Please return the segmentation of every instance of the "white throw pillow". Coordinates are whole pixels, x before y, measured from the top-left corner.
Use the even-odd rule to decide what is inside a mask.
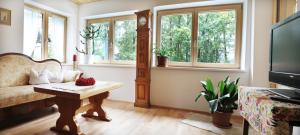
[[[47,74],[49,82],[52,83],[62,83],[63,81],[64,77],[63,74],[64,76],[63,71],[55,73],[53,73],[47,70],[44,70]]]
[[[48,84],[50,83],[48,79],[47,70],[44,70],[40,72],[40,73],[33,69],[31,69],[30,73],[29,84],[33,85],[42,84]]]
[[[63,76],[64,79],[63,80],[64,84],[66,82],[76,81],[76,78],[77,80],[82,72],[80,71],[65,70],[64,69]]]

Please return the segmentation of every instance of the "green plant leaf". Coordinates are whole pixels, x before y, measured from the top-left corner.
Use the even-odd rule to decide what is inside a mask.
[[[200,81],[203,87],[206,91],[208,91],[207,88],[207,82],[205,81]]]
[[[218,108],[218,99],[214,99],[214,100],[209,101],[210,111],[212,113],[216,112]]]
[[[230,93],[230,96],[232,96],[236,94],[237,92],[237,86],[235,84],[234,87]]]
[[[220,97],[221,96],[223,96],[224,95],[225,83],[223,80],[219,82]]]
[[[230,79],[228,75],[224,80],[219,81],[218,86],[218,90],[220,91],[214,91],[214,87],[211,79],[208,79],[204,81],[201,81],[201,83],[205,91],[201,91],[203,92],[202,94],[198,94],[195,100],[196,102],[203,95],[208,102],[210,109],[211,112],[213,113],[217,111],[226,112],[233,112],[234,109],[237,109],[237,104],[235,103],[238,99],[238,85],[239,79],[238,77],[235,81],[231,81],[230,83]]]
[[[238,93],[236,93],[236,94],[232,96],[232,101],[234,102],[238,100]]]
[[[226,85],[227,83],[228,85],[229,80],[230,80],[229,76],[227,76],[224,81]]]
[[[228,91],[227,89],[226,94],[229,93],[234,90],[236,85],[235,86],[235,82],[231,82],[228,87]]]
[[[206,82],[206,90],[210,93],[212,97],[210,98],[214,98],[216,94],[215,93],[213,84],[211,80],[212,79],[207,79]]]
[[[214,89],[212,81],[209,79],[207,79],[207,82],[206,80],[208,88],[210,91],[214,91]]]
[[[220,97],[219,100],[222,100],[226,98],[230,97],[230,94],[226,94],[226,95]]]
[[[203,92],[200,92],[197,96],[195,100],[195,102],[197,102],[201,96],[205,96],[206,95],[205,91],[201,91]]]
[[[240,79],[241,78],[237,78],[235,82],[236,86],[237,85]]]

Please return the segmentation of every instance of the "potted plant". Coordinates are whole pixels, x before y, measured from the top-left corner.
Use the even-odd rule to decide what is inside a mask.
[[[220,90],[216,92],[213,85],[212,81],[209,79],[205,81],[201,81],[201,83],[205,91],[201,91],[196,97],[195,101],[198,101],[201,96],[205,96],[204,97],[209,104],[210,110],[212,114],[212,121],[215,126],[221,128],[231,128],[232,124],[230,122],[231,116],[233,112],[234,109],[235,111],[238,107],[239,106],[235,103],[238,99],[238,86],[239,78],[234,81],[230,81],[230,79],[228,75],[225,79],[226,80],[221,80],[218,84],[218,90]]]
[[[80,42],[85,46],[84,49],[80,49],[76,47],[76,51],[83,54],[84,56],[84,64],[93,64],[93,56],[95,52],[95,39],[99,37],[100,35],[99,31],[100,29],[101,28],[94,25],[87,25],[85,29],[84,29],[82,33],[80,31],[80,36],[85,40]]]
[[[172,52],[171,50],[166,47],[162,46],[159,48],[155,48],[154,51],[155,55],[156,53],[157,61],[157,67],[167,67],[168,56],[170,56]]]

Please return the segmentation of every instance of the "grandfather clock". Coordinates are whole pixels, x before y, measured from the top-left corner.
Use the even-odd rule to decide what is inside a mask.
[[[150,35],[150,20],[151,14],[150,10],[143,10],[145,11],[136,12],[137,18],[137,50],[136,55],[137,53],[136,64],[136,70],[135,91],[135,101],[134,105],[138,107],[142,107],[146,108],[150,107],[150,78],[151,58],[150,54],[151,55]]]

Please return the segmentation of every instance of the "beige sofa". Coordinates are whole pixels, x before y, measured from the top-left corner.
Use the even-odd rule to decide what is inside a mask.
[[[34,110],[32,109],[38,102],[38,106],[50,106],[54,104],[50,99],[53,99],[51,95],[34,92],[33,87],[36,85],[29,85],[29,75],[31,68],[32,68],[38,71],[45,69],[53,73],[61,72],[62,69],[61,64],[59,61],[52,59],[41,61],[34,61],[29,57],[23,54],[15,53],[7,53],[3,54],[0,54],[0,119],[1,121],[1,116],[5,117],[3,111],[8,110],[6,109],[13,110],[10,108],[18,106],[20,108],[22,105],[27,107],[20,109],[23,110]],[[68,74],[64,74],[64,80],[65,82],[69,81],[73,81],[79,76],[80,72],[70,72],[69,70]],[[19,108],[14,110],[20,110]]]

